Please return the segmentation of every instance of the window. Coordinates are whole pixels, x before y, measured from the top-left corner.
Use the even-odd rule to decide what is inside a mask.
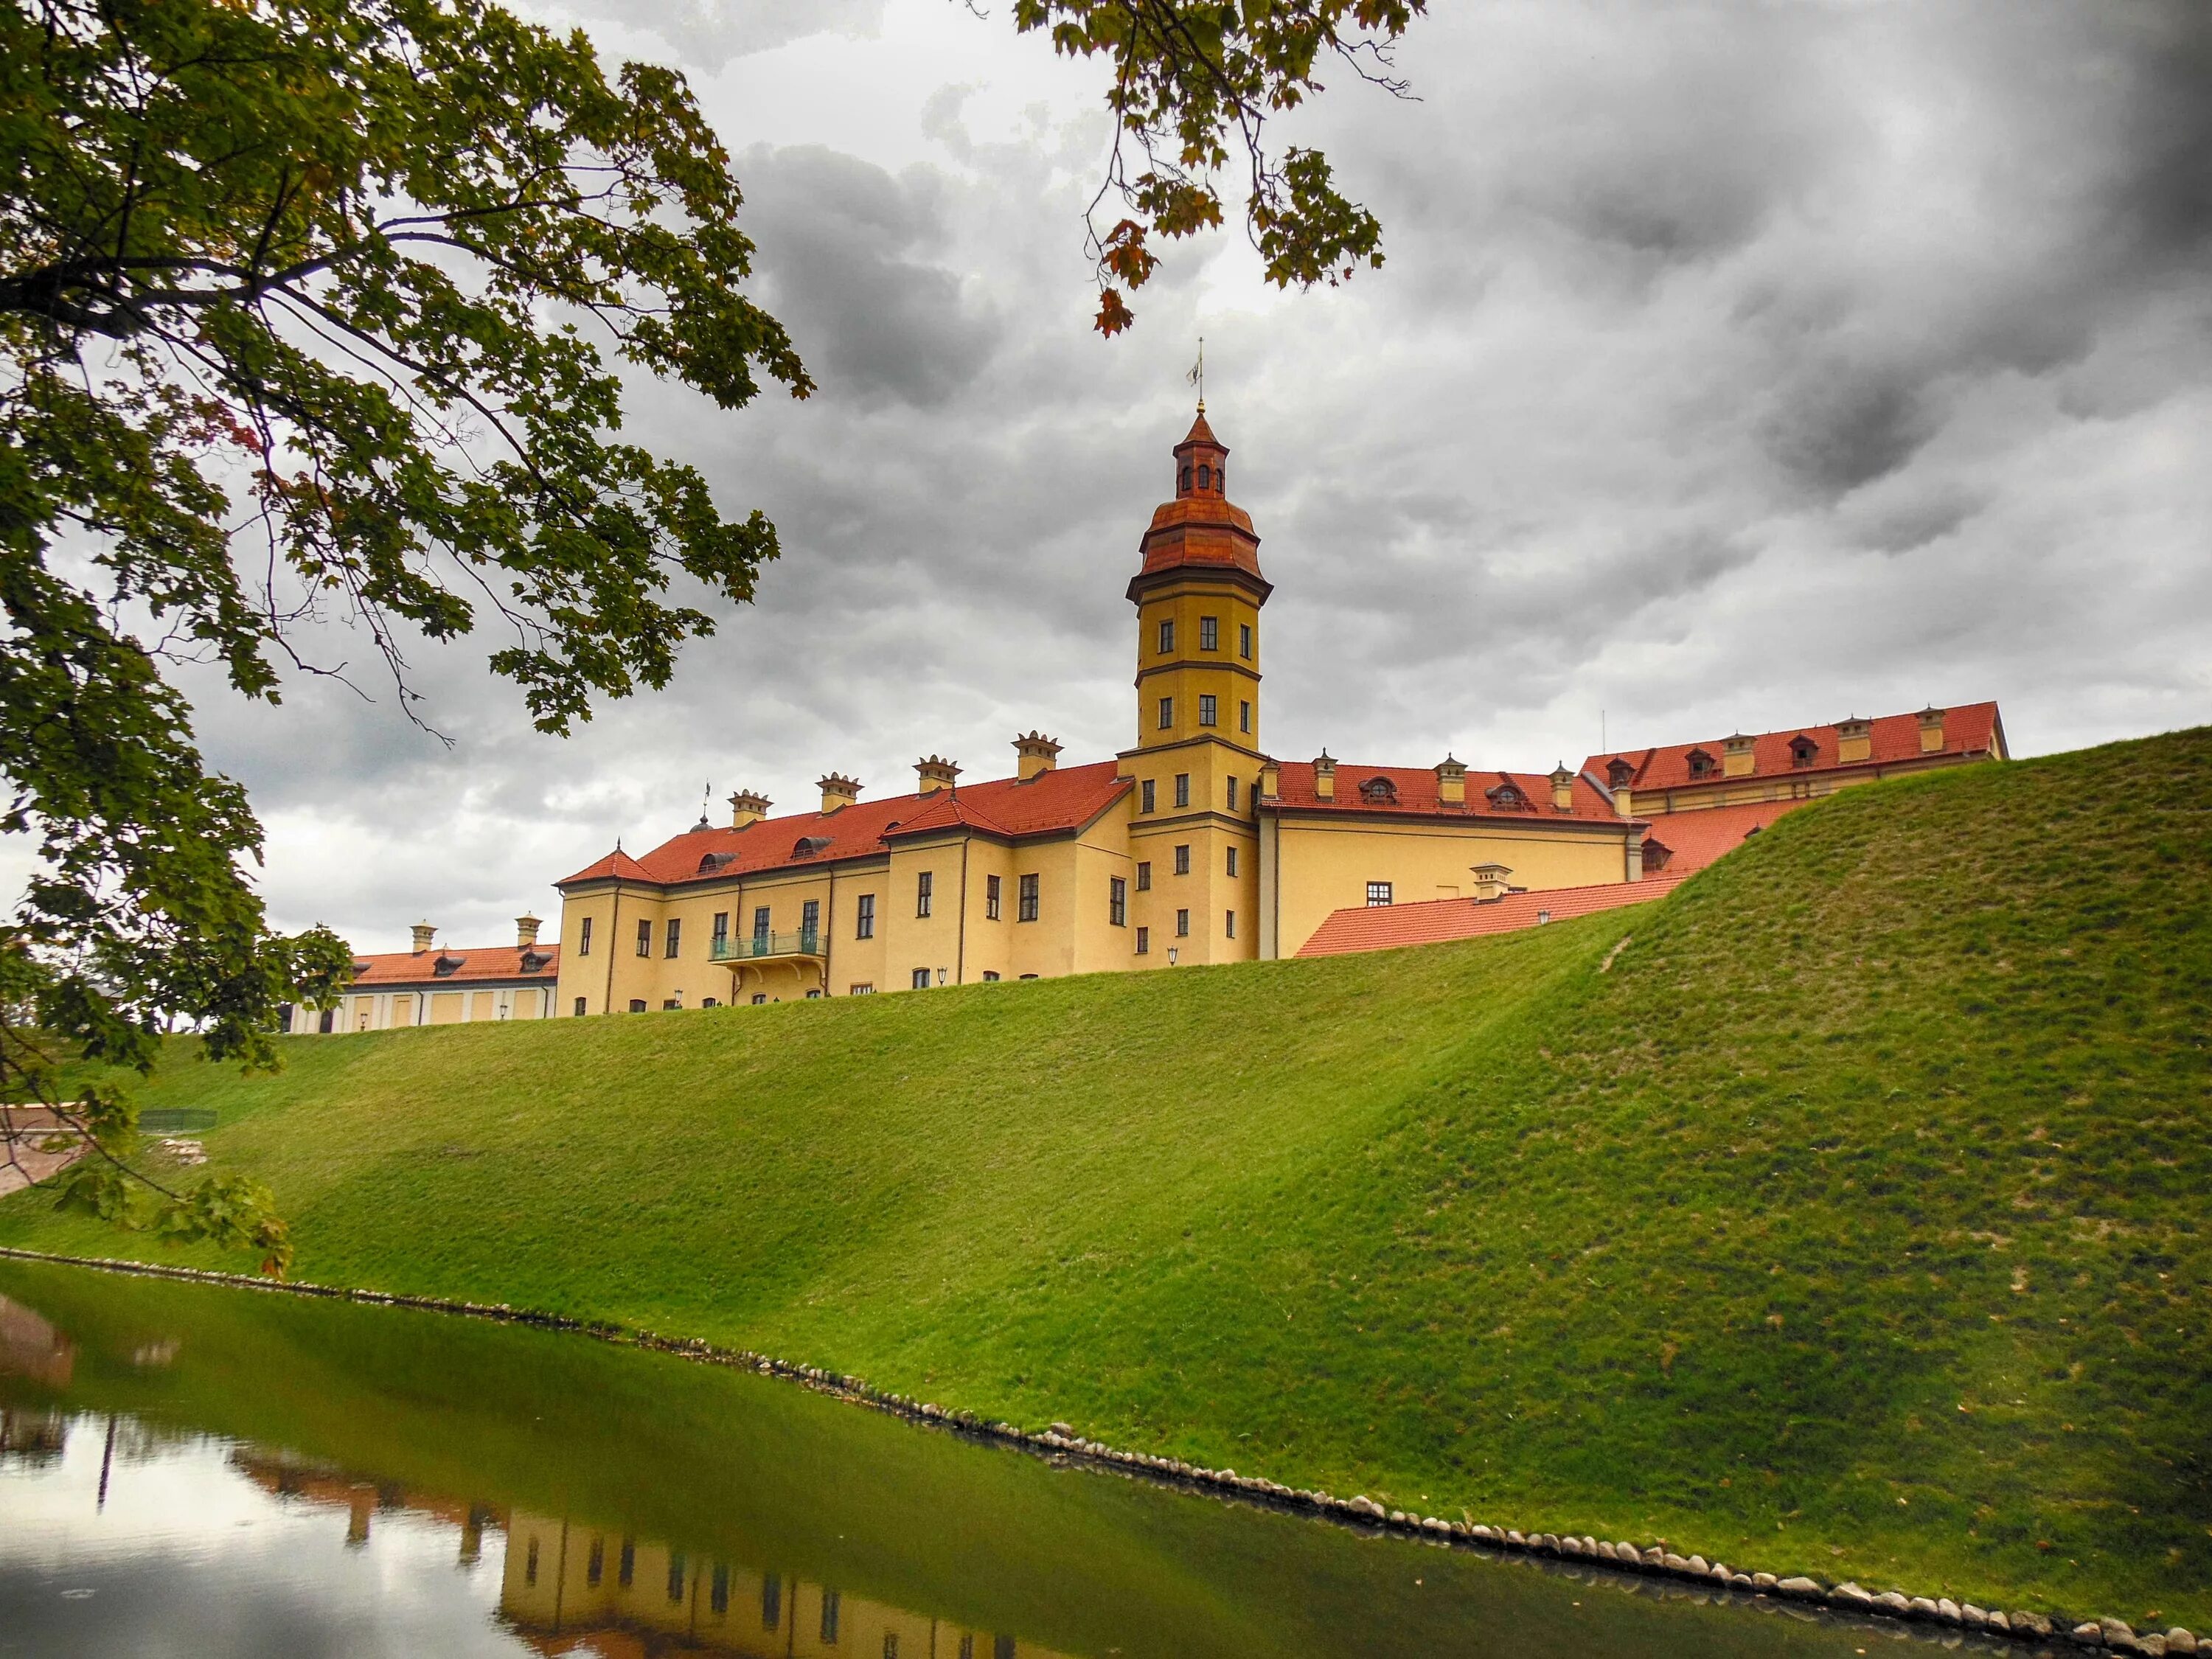
[[[824,1644],[834,1644],[838,1641],[841,1597],[839,1591],[825,1589],[823,1592],[822,1607],[819,1629],[819,1640]]]
[[[1010,1635],[994,1635],[993,1644],[994,1659],[1017,1659],[1016,1638]]]
[[[628,1011],[632,1013],[641,1013],[647,1011],[647,1005],[644,999],[630,999],[628,1004]]]
[[[857,902],[856,930],[855,938],[859,939],[872,939],[875,930],[875,895],[870,893],[859,896]]]
[[[933,883],[933,872],[925,871],[918,873],[916,893],[916,918],[927,918],[931,915]]]
[[[1232,909],[1225,911],[1224,929],[1224,938],[1233,939],[1236,936],[1236,912]]]
[[[1369,881],[1366,884],[1366,905],[1370,908],[1390,907],[1393,902],[1393,884],[1388,881]]]
[[[930,988],[930,970],[925,967],[918,967],[911,969],[911,988],[919,989]]]
[[[1238,654],[1243,659],[1249,660],[1253,658],[1254,631],[1251,624],[1239,623],[1239,643]]]
[[[986,876],[985,890],[986,919],[994,921],[1001,919],[1001,878],[995,874]]]
[[[1177,844],[1174,849],[1175,874],[1183,876],[1190,873],[1190,848],[1188,844]]]
[[[1177,808],[1187,808],[1190,804],[1190,775],[1186,773],[1175,775],[1175,804]]]
[[[664,1000],[661,1005],[662,1012],[680,1011],[682,1005],[680,998],[672,998]]]
[[[886,1632],[883,1638],[883,1659],[899,1659],[900,1647],[898,1635],[893,1632]]]
[[[1198,470],[1198,488],[1202,491],[1209,489],[1211,486],[1211,471],[1208,464],[1200,464]]]
[[[771,911],[769,906],[759,906],[755,908],[752,918],[752,935],[757,947],[765,948],[771,936]]]
[[[1818,759],[1818,744],[1809,738],[1802,736],[1793,740],[1790,746],[1793,765],[1800,768],[1811,767]]]
[[[1239,700],[1239,732],[1249,735],[1251,732],[1252,708],[1249,700]]]
[[[581,920],[579,951],[579,956],[589,956],[591,952],[593,919],[587,916]]]
[[[1200,617],[1200,645],[1202,651],[1213,651],[1218,649],[1218,619],[1211,616]]]
[[[1217,724],[1217,697],[1212,694],[1200,694],[1199,700],[1199,724],[1205,727],[1212,727]]]
[[[1139,926],[1135,931],[1134,954],[1144,955],[1149,953],[1149,927]]]
[[[672,959],[680,956],[681,918],[670,918],[665,924],[665,957]]]
[[[635,955],[641,957],[651,957],[652,950],[652,924],[650,920],[641,919],[637,923],[635,942]]]
[[[1156,810],[1155,785],[1153,780],[1146,779],[1140,784],[1140,811],[1145,814],[1153,813]]]
[[[1187,464],[1181,468],[1180,486],[1182,491],[1188,493],[1192,488],[1192,467]]]
[[[750,1006],[765,1006],[769,1000],[766,993],[754,993],[750,999]]]
[[[1398,799],[1396,787],[1392,780],[1377,775],[1359,784],[1359,791],[1364,801],[1372,805],[1395,805]]]
[[[1176,937],[1186,937],[1189,936],[1189,912],[1188,908],[1179,908],[1176,912]]]
[[[574,1000],[574,1017],[584,1017],[586,1012],[586,998],[579,995]]]
[[[604,1540],[595,1537],[592,1542],[587,1562],[587,1584],[595,1588],[603,1581],[605,1558]]]
[[[1162,696],[1158,701],[1158,728],[1163,730],[1171,729],[1174,722],[1172,696]]]
[[[1232,878],[1239,873],[1239,848],[1232,844],[1226,847],[1225,860],[1225,874]]]
[[[770,1576],[763,1579],[761,1606],[763,1629],[774,1632],[781,1627],[781,1576]]]
[[[712,1611],[717,1614],[726,1615],[729,1603],[730,1571],[726,1565],[716,1564],[713,1570],[710,1583],[710,1604]]]
[[[801,931],[806,940],[812,941],[818,937],[820,924],[821,901],[810,899],[802,902]]]
[[[1030,922],[1038,921],[1040,903],[1040,877],[1035,873],[1026,873],[1019,876],[1018,921]]]
[[[1137,891],[1146,891],[1152,889],[1152,864],[1147,860],[1137,862],[1135,868],[1135,879]]]
[[[848,995],[853,996],[870,995],[876,992],[872,982],[854,982],[848,986]]]
[[[686,1557],[680,1553],[672,1553],[669,1558],[666,1581],[666,1594],[669,1602],[680,1602],[684,1596],[686,1571]]]
[[[1125,927],[1127,919],[1127,880],[1123,877],[1109,878],[1109,926]]]
[[[997,970],[985,970],[982,975],[983,982],[999,982],[1001,979],[1001,975]]]
[[[633,1583],[635,1562],[635,1546],[633,1538],[625,1536],[621,1544],[618,1560],[618,1585],[623,1588],[629,1588]]]
[[[1714,763],[1711,755],[1701,750],[1694,750],[1687,756],[1689,775],[1694,779],[1708,776],[1712,773]]]
[[[719,1006],[718,999],[711,996],[702,998],[701,1005],[702,1008],[708,1009],[714,1008]]]
[[[728,932],[729,912],[714,913],[711,932],[711,954],[719,957],[726,952]]]
[[[1226,809],[1232,813],[1237,811],[1238,802],[1238,788],[1239,781],[1234,775],[1225,779]]]
[[[530,1540],[526,1554],[525,1576],[526,1584],[533,1585],[537,1583],[539,1559],[539,1541],[534,1537]]]
[[[1175,624],[1172,618],[1160,620],[1157,627],[1157,649],[1159,653],[1166,653],[1174,650],[1175,638]]]

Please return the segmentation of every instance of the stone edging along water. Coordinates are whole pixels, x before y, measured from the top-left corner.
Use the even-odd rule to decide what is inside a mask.
[[[1849,1581],[1832,1585],[1805,1577],[1740,1571],[1694,1554],[1686,1558],[1664,1547],[1522,1530],[1390,1510],[1364,1495],[1346,1498],[1169,1458],[1122,1450],[1083,1437],[1064,1422],[1036,1432],[874,1388],[859,1378],[696,1339],[671,1338],[645,1330],[509,1306],[313,1284],[118,1259],[76,1257],[0,1246],[0,1257],[158,1278],[459,1315],[563,1331],[793,1381],[835,1397],[922,1423],[1047,1455],[1308,1515],[1369,1530],[1656,1578],[1713,1593],[1738,1594],[1835,1614],[1899,1620],[1951,1641],[1972,1632],[1996,1642],[2039,1644],[2041,1652],[2103,1649],[2137,1654],[2212,1655],[2212,1644],[2182,1628],[2141,1635],[2118,1619],[2076,1620],[2056,1613],[1996,1610],[1892,1590],[1874,1594]]]

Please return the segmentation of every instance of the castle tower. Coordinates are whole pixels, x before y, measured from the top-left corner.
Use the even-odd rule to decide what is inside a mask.
[[[1158,507],[1140,544],[1141,565],[1127,592],[1138,613],[1136,744],[1120,757],[1120,773],[1136,781],[1131,823],[1133,920],[1144,930],[1152,965],[1211,962],[1250,959],[1255,954],[1258,882],[1255,799],[1260,763],[1260,611],[1272,590],[1258,566],[1259,541],[1249,516],[1225,495],[1226,449],[1210,429],[1201,404],[1189,434],[1175,448],[1174,498]]]

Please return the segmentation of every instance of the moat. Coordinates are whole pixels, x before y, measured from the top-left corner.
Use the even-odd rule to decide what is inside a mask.
[[[1044,1659],[1047,1656],[1856,1655],[1874,1634],[1787,1611],[1334,1527],[930,1431],[757,1376],[517,1326],[18,1263],[0,1263],[0,1655],[836,1655],[859,1659]]]

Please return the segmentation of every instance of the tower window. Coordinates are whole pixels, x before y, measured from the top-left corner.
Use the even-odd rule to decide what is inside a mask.
[[[1135,881],[1137,891],[1146,891],[1152,889],[1152,864],[1147,860],[1137,862],[1135,868]]]
[[[1175,805],[1178,808],[1187,808],[1190,804],[1190,774],[1185,773],[1175,775]]]
[[[1127,881],[1125,878],[1109,877],[1109,925],[1115,927],[1125,927],[1127,920]]]
[[[1249,735],[1251,731],[1252,706],[1249,701],[1239,700],[1239,732]]]
[[[1211,488],[1211,472],[1207,464],[1200,464],[1198,470],[1198,489],[1204,492]]]
[[[1038,920],[1040,908],[1040,877],[1036,873],[1024,873],[1018,877],[1018,921],[1032,922]]]
[[[986,919],[995,921],[1001,918],[1001,878],[994,874],[986,877]]]
[[[926,871],[917,873],[917,908],[915,912],[917,918],[927,918],[931,915],[933,884],[933,872]]]
[[[1181,471],[1180,487],[1182,492],[1188,493],[1192,487],[1192,467],[1185,463]]]
[[[1238,780],[1233,775],[1225,779],[1226,810],[1233,813],[1238,810]]]
[[[1202,650],[1213,651],[1218,649],[1218,623],[1217,617],[1210,616],[1201,617],[1200,623],[1200,646]]]
[[[1239,656],[1243,659],[1248,660],[1252,659],[1254,641],[1252,625],[1246,623],[1239,623]]]
[[[1200,694],[1199,699],[1199,724],[1204,727],[1212,727],[1217,724],[1217,699],[1214,694]]]
[[[1389,907],[1393,902],[1393,884],[1388,881],[1369,881],[1366,884],[1366,905],[1370,908]]]
[[[1156,631],[1158,653],[1164,654],[1175,649],[1175,623],[1171,617],[1159,621]]]
[[[590,956],[592,948],[592,918],[586,916],[581,920],[579,956]]]
[[[1217,494],[1225,490],[1225,463],[1216,464],[1213,477],[1214,484]]]
[[[1162,730],[1170,729],[1174,724],[1172,696],[1162,696],[1158,701],[1158,727]]]
[[[1174,869],[1176,876],[1188,875],[1190,872],[1190,848],[1188,844],[1177,844],[1174,849]]]
[[[1189,910],[1186,908],[1178,908],[1176,912],[1176,937],[1189,937]]]
[[[1236,936],[1236,913],[1232,908],[1224,912],[1224,938],[1233,939]]]
[[[1239,848],[1234,843],[1226,847],[1225,868],[1226,875],[1232,878],[1237,876],[1239,870]]]
[[[1140,783],[1140,812],[1146,814],[1151,814],[1156,811],[1155,780],[1145,779]]]

